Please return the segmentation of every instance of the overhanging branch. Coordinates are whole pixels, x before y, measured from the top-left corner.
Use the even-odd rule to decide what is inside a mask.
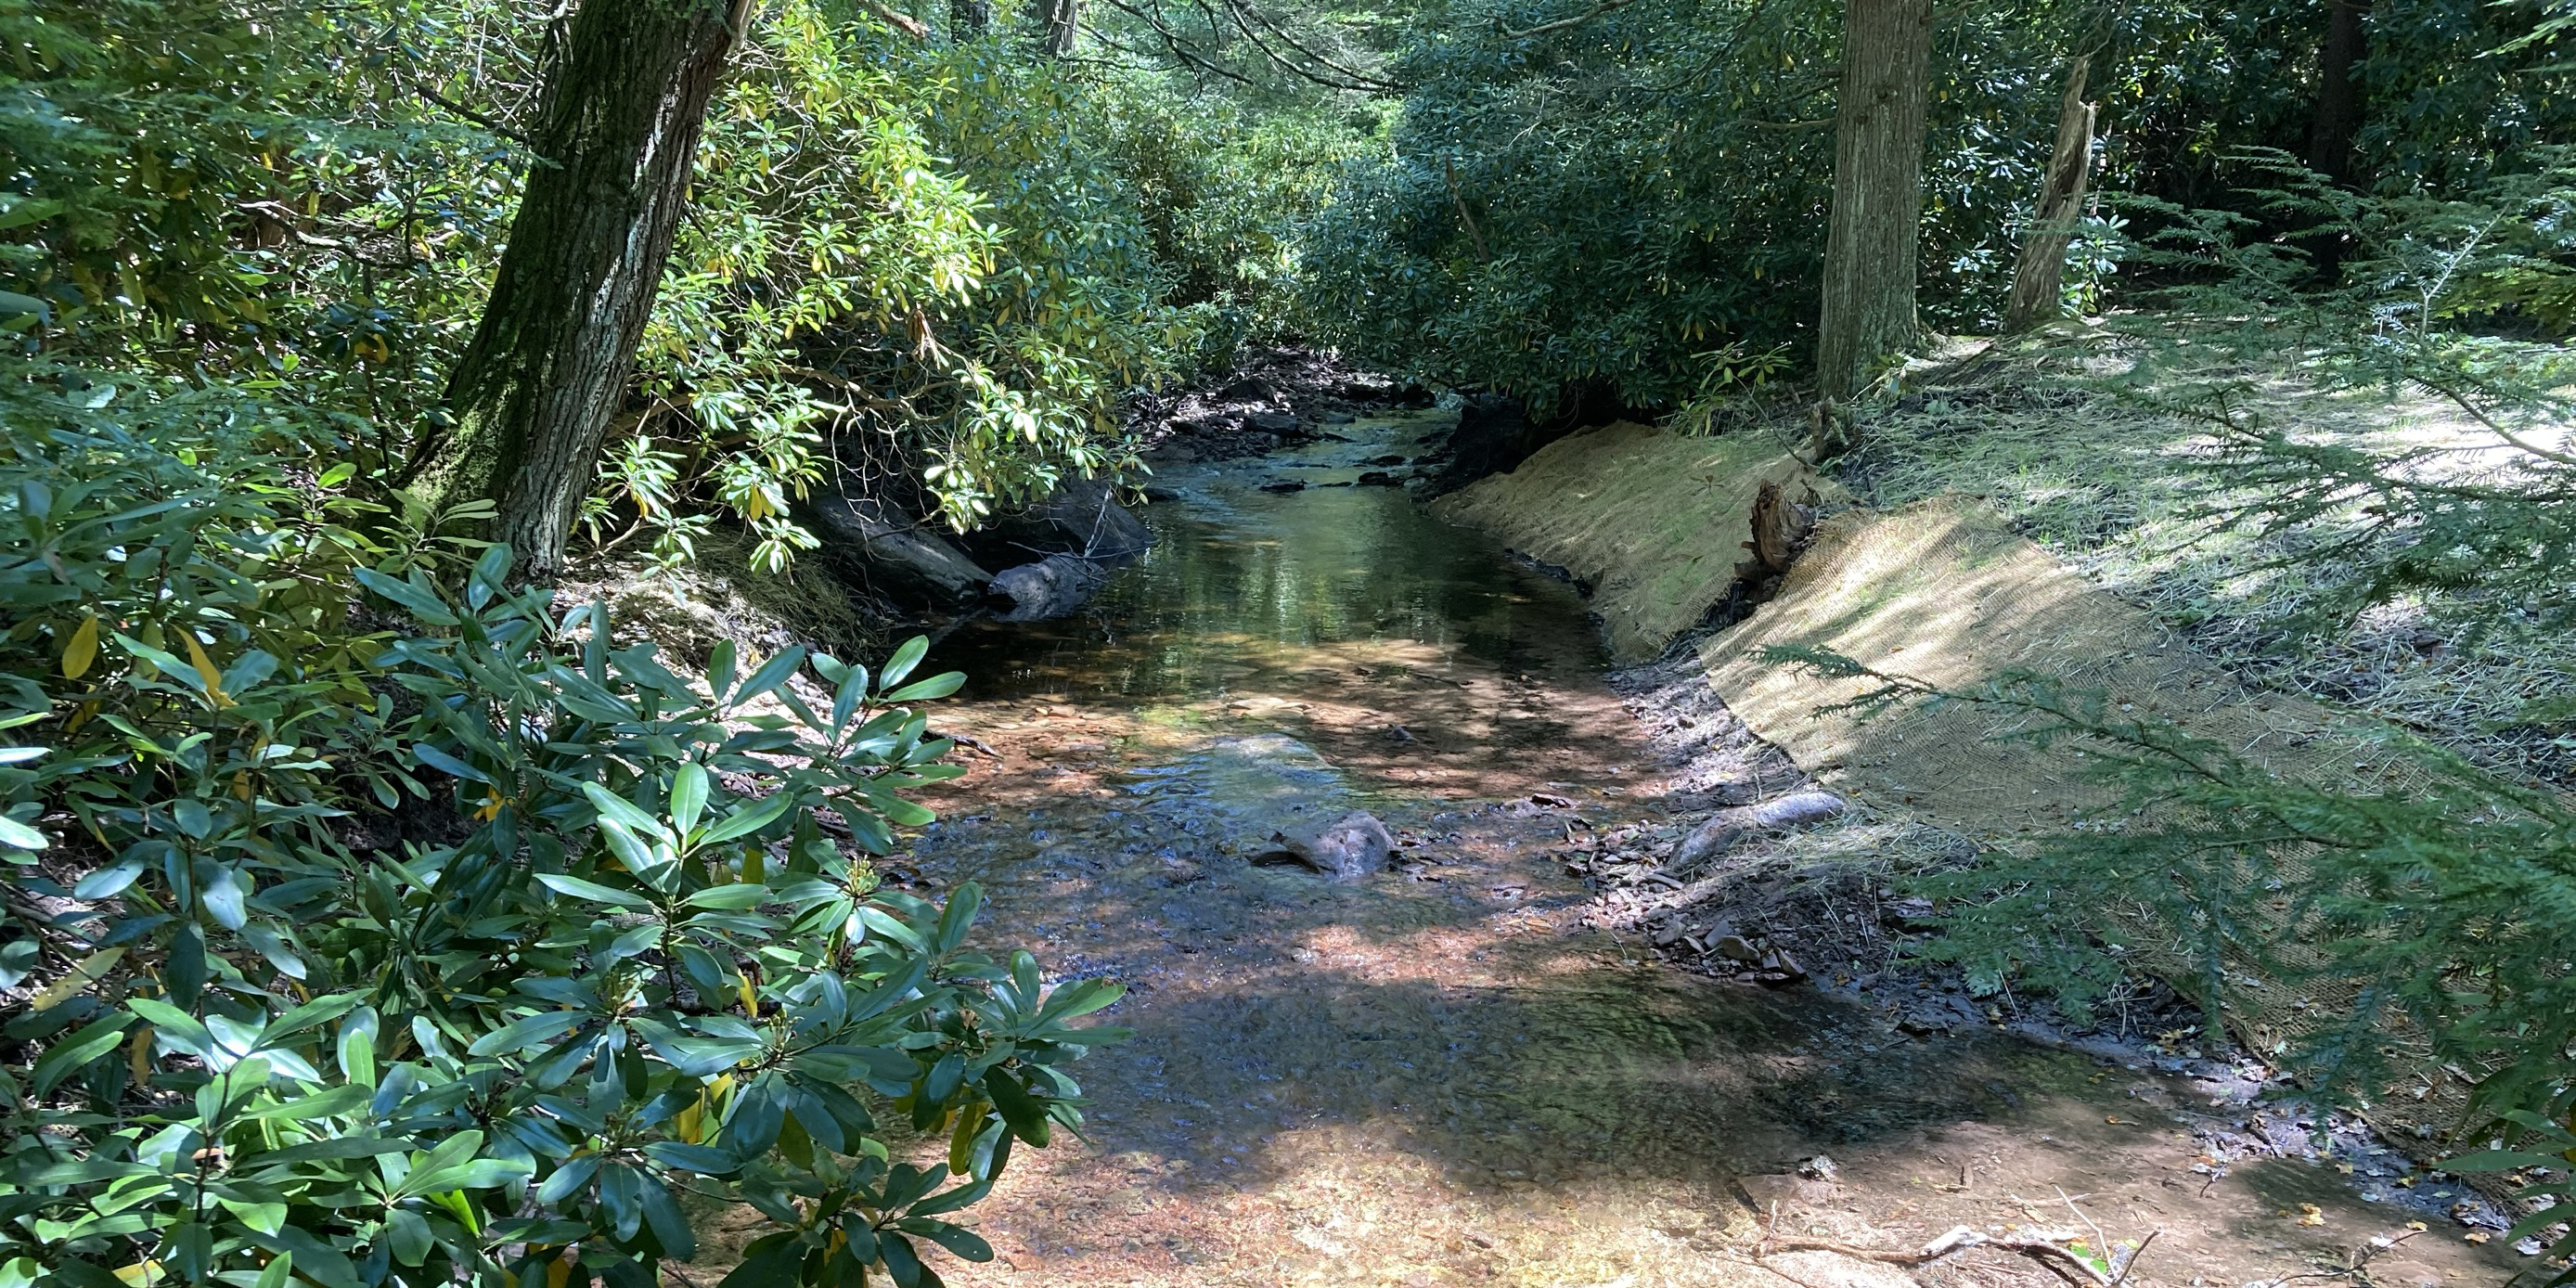
[[[1518,40],[1581,26],[1614,11],[1627,7],[1631,0],[1602,0],[1590,9],[1577,15],[1520,29],[1509,29],[1498,15],[1494,20],[1495,32],[1506,40]]]

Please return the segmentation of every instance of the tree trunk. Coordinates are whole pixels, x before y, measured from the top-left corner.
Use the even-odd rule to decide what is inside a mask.
[[[526,575],[545,577],[561,567],[569,531],[591,486],[602,436],[626,397],[636,349],[670,250],[705,115],[747,3],[722,0],[584,0],[574,17],[560,64],[549,78],[531,141],[541,158],[530,171],[487,308],[446,389],[453,429],[425,447],[416,487],[436,507],[488,498],[498,510],[489,534],[515,547]]]
[[[2319,79],[2310,139],[2308,165],[2337,183],[2349,186],[2353,179],[2352,149],[2359,130],[2362,104],[2358,70],[2367,53],[2367,35],[2363,22],[2370,0],[2329,0],[2328,27],[2319,51]]]
[[[991,33],[994,13],[991,0],[950,0],[950,37],[953,42],[979,39]]]
[[[1038,45],[1040,52],[1050,57],[1065,57],[1075,51],[1080,29],[1079,0],[1032,0],[1030,13],[1039,30]]]
[[[2035,210],[2032,231],[2022,250],[2002,325],[2006,333],[2017,333],[2060,316],[2064,258],[2086,189],[2097,107],[2083,101],[2089,58],[2079,54],[2070,65],[2055,146]]]
[[[1817,363],[1820,388],[1826,400],[1850,400],[1866,385],[1885,356],[1910,346],[1918,336],[1916,301],[1921,169],[1927,129],[1931,0],[1847,0],[1833,193],[1825,263]]]

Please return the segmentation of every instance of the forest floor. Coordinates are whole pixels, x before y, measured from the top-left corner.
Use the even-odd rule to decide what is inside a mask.
[[[1665,849],[1712,802],[1793,786],[1795,772],[1698,690],[1650,667],[1612,676],[1572,591],[1427,515],[1398,489],[1346,486],[1386,456],[1418,457],[1436,411],[1362,421],[1275,453],[1165,469],[1155,521],[1165,543],[1091,616],[1052,628],[951,635],[934,656],[976,679],[937,724],[973,739],[967,776],[932,795],[944,819],[887,869],[891,880],[928,893],[982,881],[998,946],[1030,948],[1059,976],[1108,975],[1131,989],[1109,1018],[1139,1033],[1086,1063],[1087,1138],[1024,1154],[975,1222],[1000,1253],[991,1267],[941,1266],[958,1283],[1073,1285],[1502,1284],[1529,1288],[2060,1284],[2039,1261],[1989,1246],[1906,1271],[1888,1261],[1957,1227],[2099,1254],[2144,1244],[2128,1284],[2499,1284],[2525,1263],[2491,1241],[2491,1208],[2341,1122],[2267,1096],[2269,1073],[2186,1031],[2191,1019],[2151,995],[2110,1030],[2082,1036],[1997,1010],[1889,958],[1918,913],[1845,865],[1810,920],[1840,933],[1799,945],[1812,976],[1773,988],[1678,970],[1633,885],[1603,877],[1621,855]],[[1369,809],[1397,836],[1395,870],[1350,884],[1250,861],[1293,814]],[[1747,855],[1785,876],[1801,871],[1795,836]],[[1824,830],[1846,857],[1868,819]],[[1876,838],[1882,849],[1939,842],[1910,833]]]

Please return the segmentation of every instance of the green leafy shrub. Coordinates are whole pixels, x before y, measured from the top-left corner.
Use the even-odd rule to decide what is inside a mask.
[[[1259,201],[1268,162],[1305,146],[1253,126],[1220,102],[1177,103],[1150,73],[1097,77],[999,40],[927,46],[871,24],[835,22],[821,5],[795,3],[765,17],[737,61],[739,73],[712,111],[692,194],[698,213],[683,227],[643,350],[643,385],[652,407],[611,444],[588,516],[597,538],[618,541],[620,526],[651,532],[664,560],[684,559],[715,514],[755,531],[754,567],[774,573],[815,543],[792,510],[830,466],[827,436],[889,492],[964,530],[994,510],[1048,492],[1060,479],[1133,467],[1114,412],[1119,397],[1221,361],[1244,330],[1274,316],[1294,211]]]
[[[751,667],[720,645],[700,675],[675,674],[644,644],[618,647],[604,606],[557,612],[548,591],[509,588],[507,548],[464,554],[345,496],[332,442],[295,417],[228,388],[170,393],[48,365],[13,372],[7,386],[5,715],[22,744],[0,753],[0,858],[14,865],[0,955],[1,1281],[427,1284],[504,1276],[643,1284],[697,1246],[681,1194],[751,1209],[771,1223],[748,1247],[740,1282],[840,1282],[873,1266],[903,1285],[936,1284],[925,1244],[978,1260],[990,1249],[951,1218],[990,1191],[1016,1143],[1041,1145],[1080,1122],[1070,1063],[1120,1031],[1068,1023],[1117,999],[1117,986],[1093,981],[1048,986],[1026,953],[999,962],[963,946],[981,899],[970,884],[939,906],[876,885],[866,857],[929,816],[904,791],[953,774],[917,706],[954,692],[962,676],[914,677],[927,646],[915,639],[875,671],[796,648]],[[949,1143],[941,1165],[897,1158],[878,1123],[889,1113]]]
[[[645,541],[665,564],[688,560],[715,523],[740,524],[754,569],[776,574],[816,542],[792,513],[830,467],[829,440],[956,528],[1075,476],[1128,465],[1113,406],[1127,391],[1190,371],[1231,344],[1225,304],[1184,297],[1163,254],[1181,248],[1206,263],[1287,226],[1244,195],[1264,177],[1235,145],[1253,126],[1178,129],[1185,113],[1150,73],[1098,78],[999,40],[933,47],[811,0],[765,8],[737,51],[699,150],[691,201],[639,357],[636,414],[611,428],[586,526],[596,542]],[[528,156],[512,125],[527,120],[546,36],[543,11],[496,3],[280,11],[248,0],[90,5],[25,0],[0,9],[0,144],[22,164],[14,191],[0,195],[0,289],[36,302],[48,348],[143,369],[281,382],[318,415],[336,419],[363,481],[380,493],[402,484],[490,281]],[[1231,234],[1202,218],[1153,214],[1161,200],[1229,211]],[[1260,279],[1241,257],[1203,275],[1223,291]]]

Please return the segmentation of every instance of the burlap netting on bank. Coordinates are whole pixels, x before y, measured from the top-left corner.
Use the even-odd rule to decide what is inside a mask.
[[[1820,710],[1876,687],[1868,680],[1823,680],[1804,669],[1760,660],[1767,646],[1808,646],[1954,690],[1969,690],[2011,671],[2027,671],[2103,692],[2129,716],[2167,719],[2287,778],[2361,794],[2411,791],[2422,782],[2412,764],[2390,746],[2386,733],[2301,699],[2249,690],[2142,611],[2094,587],[1969,499],[1938,498],[1889,513],[1849,512],[1826,520],[1771,602],[1701,646],[1711,685],[1737,716],[1807,770],[1881,813],[1908,814],[1990,846],[2016,850],[2117,804],[2117,790],[2088,776],[2078,746],[2062,741],[2047,749],[2010,737],[2025,715],[1969,704],[1912,704],[1875,716]],[[2259,1051],[2313,1027],[2308,1017],[2334,1014],[2348,999],[2257,983],[2229,1025]],[[2448,1127],[2458,1087],[2438,1084],[2437,1074],[2387,1091],[2375,1109],[2389,1125]],[[2156,969],[2185,974],[2188,960],[2171,945],[2138,943]],[[2276,898],[2263,890],[2247,890],[2249,904]]]
[[[1813,478],[1807,467],[1766,438],[1751,436],[1689,437],[1634,423],[1618,423],[1553,442],[1509,474],[1490,477],[1434,505],[1440,516],[1489,530],[1521,554],[1564,569],[1585,583],[1614,655],[1625,663],[1652,657],[1702,619],[1732,589],[1750,530],[1752,504],[1762,481],[1778,481],[1795,493]]]
[[[1876,718],[1817,710],[1877,687],[1867,680],[1833,681],[1759,660],[1767,646],[1796,645],[1832,650],[1880,670],[1964,690],[2015,670],[2055,677],[2072,687],[2103,690],[2129,717],[2170,719],[2281,776],[2370,793],[2389,790],[2412,766],[2368,730],[2303,699],[2250,691],[2143,612],[2091,585],[2044,550],[2010,532],[1974,501],[1938,498],[1887,514],[1848,513],[1826,520],[1771,602],[1702,646],[1712,685],[1740,718],[1809,771],[1831,775],[1871,804],[1898,805],[1987,844],[2010,845],[2026,833],[2059,831],[2114,800],[2117,793],[2088,777],[2082,760],[2066,746],[2046,750],[2007,738],[2020,716],[1964,704],[1914,705]]]

